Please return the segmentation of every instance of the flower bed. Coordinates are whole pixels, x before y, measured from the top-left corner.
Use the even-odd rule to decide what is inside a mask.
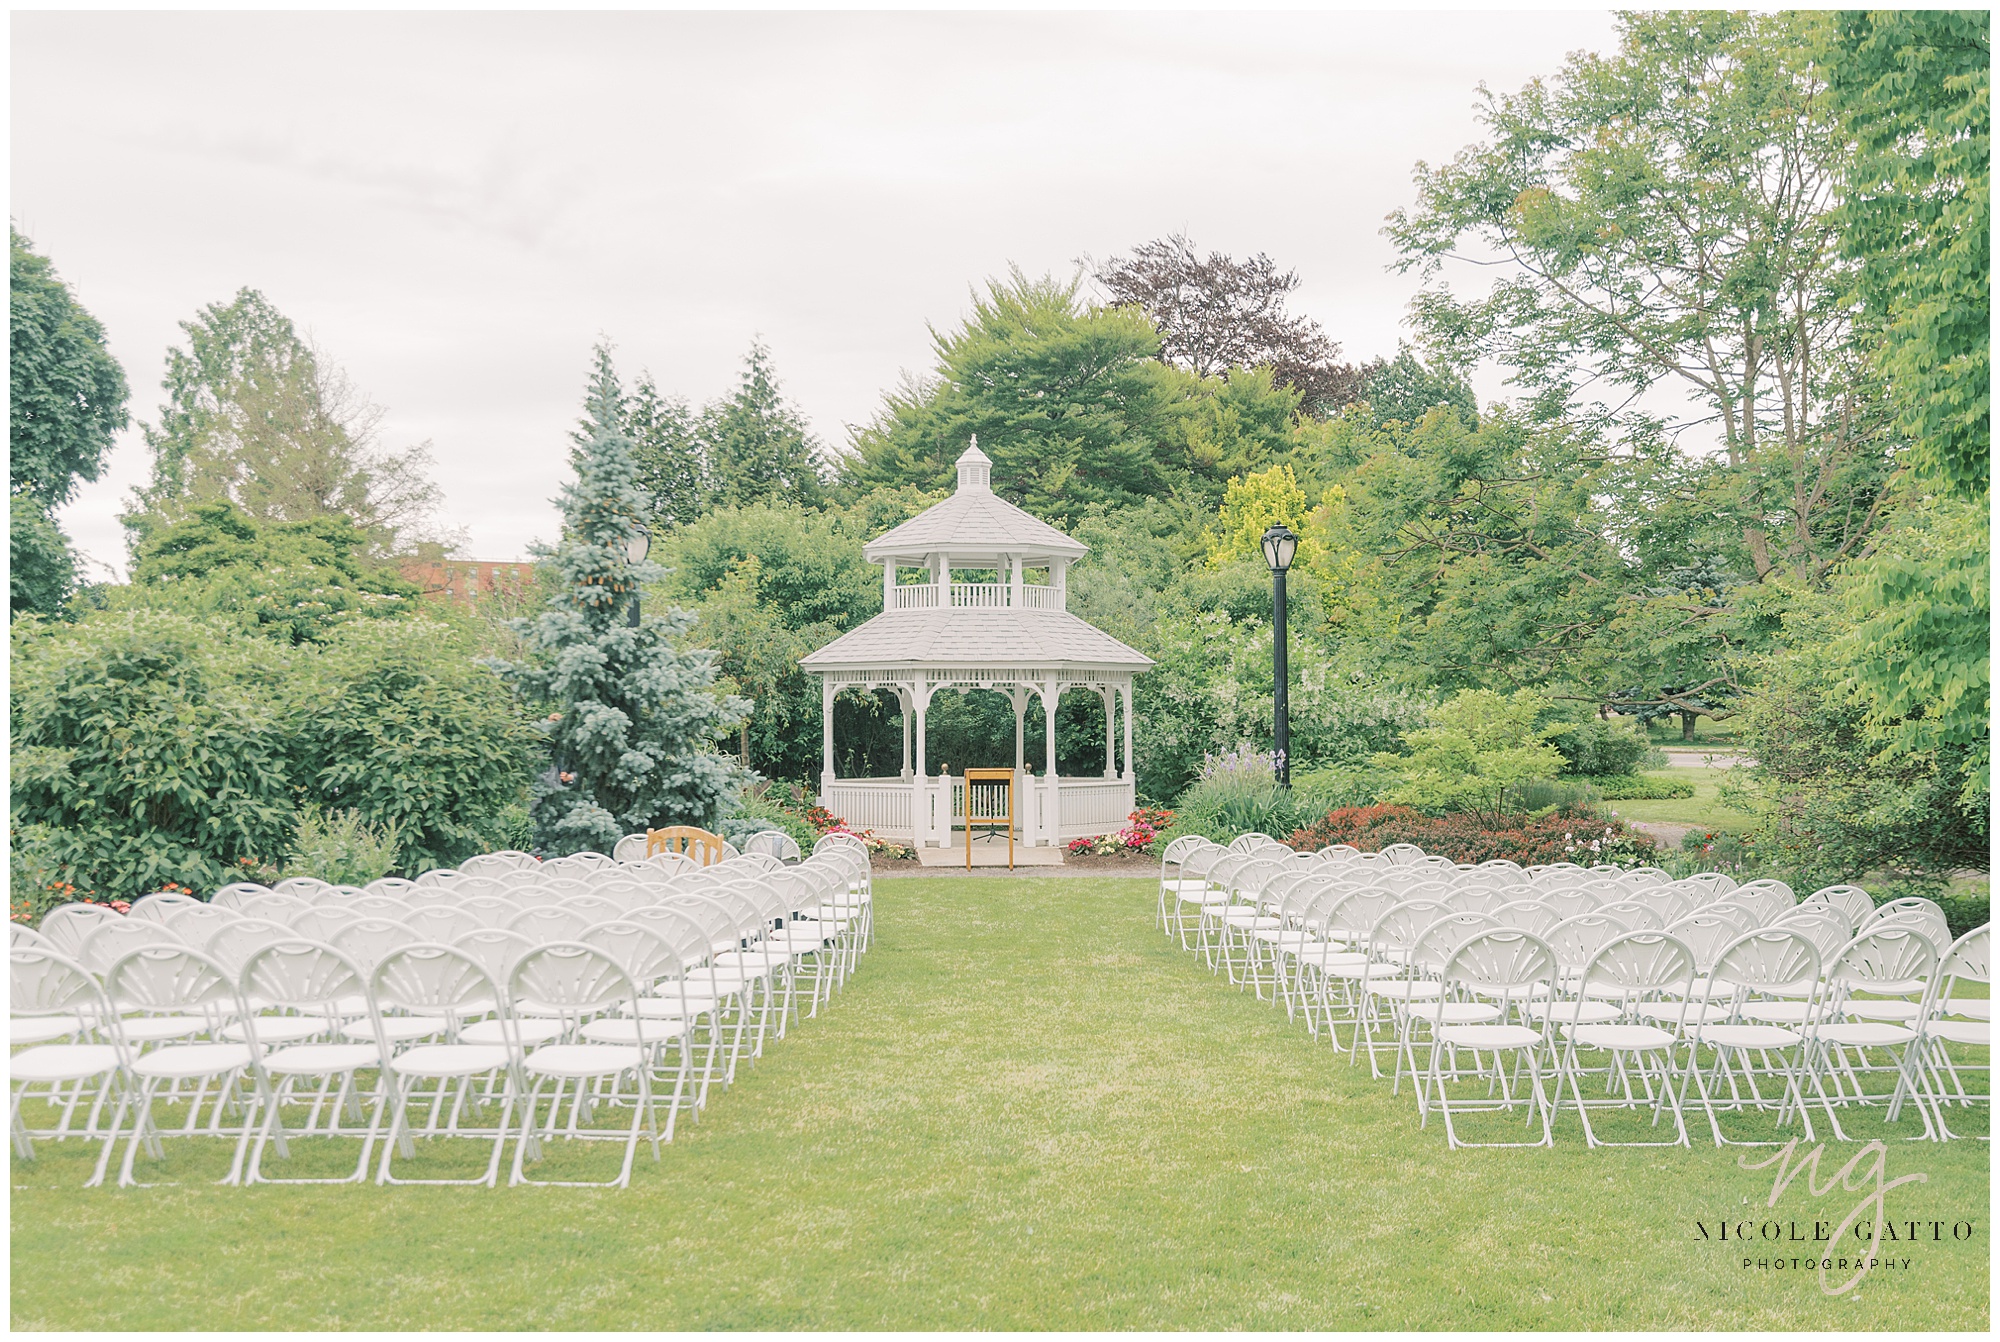
[[[1152,846],[1160,833],[1172,824],[1174,817],[1171,811],[1155,808],[1139,808],[1129,814],[1126,825],[1114,834],[1072,840],[1065,848],[1069,854],[1080,856],[1091,854],[1105,856],[1122,853],[1144,852]]]
[[[1656,849],[1651,837],[1631,831],[1622,820],[1591,815],[1506,816],[1499,824],[1464,812],[1433,818],[1406,806],[1377,805],[1334,810],[1317,823],[1295,831],[1289,841],[1295,849],[1316,849],[1334,844],[1347,844],[1362,851],[1377,851],[1394,843],[1413,843],[1430,853],[1468,864],[1503,858],[1525,866],[1566,861],[1588,866],[1603,862],[1626,864],[1650,862]]]

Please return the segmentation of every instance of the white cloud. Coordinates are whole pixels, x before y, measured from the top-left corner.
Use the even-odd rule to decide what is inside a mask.
[[[102,320],[134,386],[134,415],[154,416],[165,349],[194,310],[253,285],[322,343],[388,412],[389,443],[433,439],[451,524],[469,528],[474,555],[510,558],[548,534],[591,343],[601,331],[618,343],[620,365],[700,401],[726,391],[753,335],[769,341],[789,391],[829,443],[869,416],[901,370],[927,365],[929,324],[954,324],[971,285],[1015,262],[1039,273],[1184,228],[1204,247],[1271,255],[1303,276],[1298,302],[1356,357],[1393,353],[1414,279],[1389,273],[1383,216],[1409,202],[1412,164],[1444,159],[1476,137],[1476,85],[1510,89],[1558,70],[1567,51],[1610,46],[1607,13],[1536,14],[15,14],[12,28],[13,216]],[[103,562],[123,560],[116,512],[149,463],[136,429],[63,518],[82,548]]]

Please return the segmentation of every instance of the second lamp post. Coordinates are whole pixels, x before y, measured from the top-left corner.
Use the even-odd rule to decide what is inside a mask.
[[[1286,574],[1292,563],[1299,537],[1280,522],[1268,528],[1261,538],[1261,546],[1274,580],[1274,638],[1273,659],[1274,681],[1274,735],[1276,774],[1280,785],[1289,788],[1290,782]]]

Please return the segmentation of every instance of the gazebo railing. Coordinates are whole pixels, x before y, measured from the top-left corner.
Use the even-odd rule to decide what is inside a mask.
[[[1004,583],[952,583],[949,587],[949,605],[954,608],[1008,608],[1012,605],[1010,584]],[[917,584],[893,588],[893,610],[939,608],[940,588],[934,584]],[[1023,609],[1064,610],[1063,589],[1044,585],[1023,585]]]
[[[855,830],[869,830],[885,838],[918,843],[956,844],[953,831],[962,831],[966,820],[966,794],[962,775],[920,779],[838,779],[824,787],[821,804]],[[1023,773],[1017,775],[1013,804],[1016,830],[1024,843],[1061,842],[1115,832],[1122,828],[1135,804],[1133,784],[1125,779],[1059,779],[1057,833],[1050,835],[1047,824],[1048,780]],[[974,790],[975,819],[988,808],[978,788]],[[916,810],[920,787],[923,811]]]

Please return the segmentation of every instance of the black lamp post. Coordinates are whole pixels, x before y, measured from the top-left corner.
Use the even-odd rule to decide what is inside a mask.
[[[1286,574],[1293,561],[1299,537],[1280,522],[1267,529],[1261,539],[1261,547],[1274,578],[1274,728],[1278,780],[1281,786],[1290,787]]]
[[[649,550],[650,539],[647,530],[642,526],[626,544],[626,556],[630,564],[635,567],[644,562]],[[640,590],[635,580],[633,588],[627,623],[637,629],[641,622],[641,601]]]

